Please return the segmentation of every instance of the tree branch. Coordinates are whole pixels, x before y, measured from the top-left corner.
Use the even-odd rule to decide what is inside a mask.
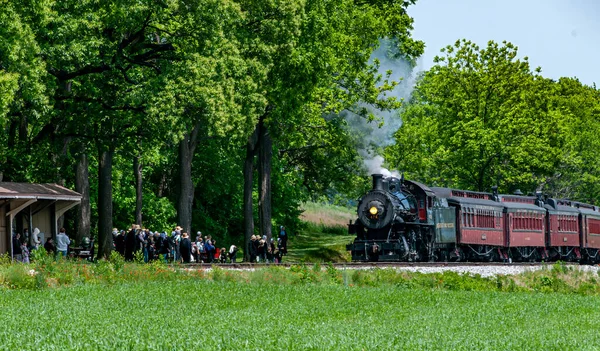
[[[79,70],[70,73],[63,70],[58,70],[51,68],[47,71],[61,81],[69,80],[77,77],[89,74],[93,74],[102,73],[111,69],[109,65],[103,63],[97,66],[90,65],[86,66]]]

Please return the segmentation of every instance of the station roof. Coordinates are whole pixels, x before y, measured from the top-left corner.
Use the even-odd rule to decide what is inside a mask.
[[[50,200],[81,201],[82,196],[78,193],[62,186],[57,184],[52,184],[48,183],[44,184],[20,183],[8,182],[0,182],[0,199],[25,199]]]

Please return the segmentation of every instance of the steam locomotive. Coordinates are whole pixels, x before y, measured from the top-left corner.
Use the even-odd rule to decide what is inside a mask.
[[[600,262],[600,209],[592,205],[574,201],[544,197],[540,191],[533,196],[526,196],[519,192],[508,195],[498,194],[496,186],[491,193],[436,187],[430,188],[423,184],[395,177],[385,177],[380,174],[372,174],[373,186],[359,201],[356,221],[348,223],[349,234],[357,235],[355,240],[346,246],[355,261],[541,261],[561,260],[595,263]]]

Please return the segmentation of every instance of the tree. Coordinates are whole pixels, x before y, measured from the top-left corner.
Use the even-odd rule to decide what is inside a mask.
[[[40,26],[46,23],[45,18],[36,18],[39,23],[35,23],[32,19],[36,10],[44,12],[44,7],[34,1],[28,6],[24,8],[18,3],[6,1],[0,1],[0,67],[0,127],[3,131],[0,135],[0,164],[0,181],[26,181],[29,176],[27,169],[31,163],[35,163],[30,157],[32,149],[31,142],[35,132],[45,123],[46,112],[49,108],[46,84],[47,75],[45,61],[39,56],[40,48],[35,36],[36,25]]]
[[[408,58],[414,58],[422,52],[423,44],[410,38],[412,20],[406,12],[406,7],[415,1],[358,1],[338,0],[329,2],[313,1],[292,4],[268,1],[244,1],[240,2],[248,20],[246,26],[245,43],[261,42],[264,46],[257,46],[260,50],[248,52],[269,67],[267,83],[264,87],[267,104],[254,131],[248,138],[244,172],[245,190],[244,194],[245,236],[247,243],[254,232],[252,203],[253,159],[258,153],[260,234],[271,238],[271,171],[273,147],[289,149],[281,142],[283,133],[311,124],[314,118],[321,119],[331,114],[335,114],[359,101],[385,106],[394,102],[381,96],[391,86],[378,84],[373,66],[369,64],[370,54],[379,43],[379,38],[390,37]],[[310,137],[290,146],[294,148],[308,146]]]
[[[484,49],[467,40],[460,40],[442,50],[443,56],[435,58],[436,65],[420,77],[409,104],[402,111],[403,126],[395,133],[396,144],[387,149],[386,158],[393,166],[406,172],[407,176],[432,185],[449,186],[489,192],[492,185],[499,185],[501,191],[510,191],[519,188],[534,189],[551,173],[558,162],[564,139],[557,129],[560,124],[561,115],[553,112],[549,94],[552,90],[552,82],[539,75],[540,69],[531,70],[527,58],[517,59],[517,47],[504,41],[501,46],[491,40]]]
[[[195,10],[181,15],[177,37],[173,39],[179,54],[179,60],[170,65],[160,84],[165,87],[156,93],[151,111],[161,119],[174,118],[172,133],[179,139],[178,152],[178,195],[177,204],[178,222],[187,232],[191,231],[192,217],[195,189],[192,164],[197,150],[205,152],[214,152],[205,148],[209,139],[227,136],[232,143],[246,135],[256,120],[256,108],[264,106],[264,99],[259,92],[259,81],[264,78],[264,69],[260,63],[249,61],[241,54],[236,25],[242,21],[242,14],[239,8],[233,4],[216,1],[206,2],[197,2]]]
[[[543,183],[543,190],[551,196],[562,198],[574,199],[590,203],[600,203],[600,157],[596,151],[600,146],[600,141],[597,137],[600,133],[600,93],[595,86],[585,86],[575,78],[562,78],[556,82],[552,83],[552,89],[551,99],[554,113],[561,115],[557,119],[556,132],[564,136],[564,142],[559,153],[559,161],[552,173],[548,175]]]

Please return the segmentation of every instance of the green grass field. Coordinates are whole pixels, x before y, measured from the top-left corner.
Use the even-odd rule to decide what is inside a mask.
[[[356,216],[354,209],[331,205],[312,203],[306,203],[302,206],[304,211],[301,216],[301,220],[305,223],[305,227],[297,233],[291,233],[288,254],[283,261],[294,262],[346,262],[351,259],[349,253],[344,247],[354,239],[354,235],[347,235],[347,225],[349,220],[354,220]]]
[[[600,313],[598,298],[563,294],[479,292],[397,288],[393,286],[377,287],[353,287],[322,285],[298,285],[256,284],[203,280],[167,282],[123,283],[112,285],[86,285],[37,291],[27,290],[0,290],[0,331],[1,349],[14,350],[367,350],[598,350],[600,335],[596,332]]]

